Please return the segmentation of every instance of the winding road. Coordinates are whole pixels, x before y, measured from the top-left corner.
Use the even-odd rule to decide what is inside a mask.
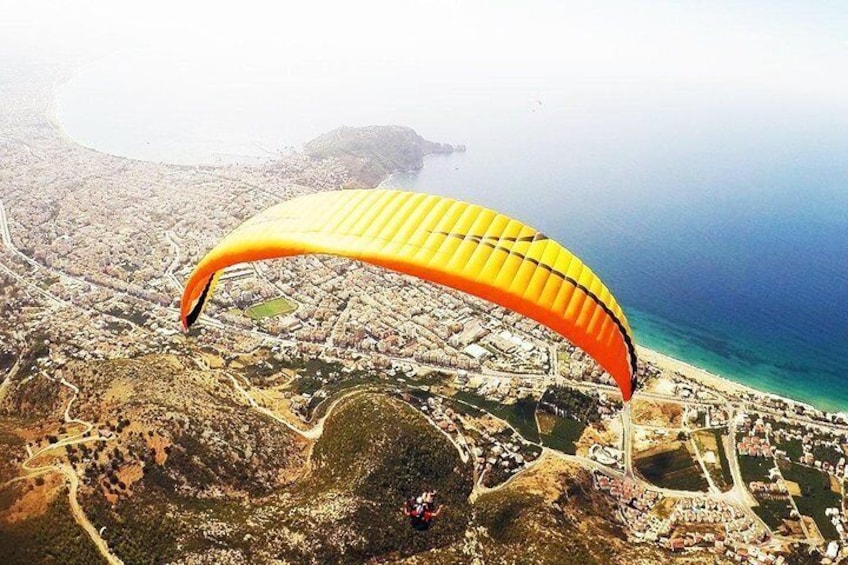
[[[124,565],[121,560],[111,552],[106,542],[85,514],[78,500],[79,479],[72,466],[56,458],[52,463],[34,466],[33,462],[51,452],[66,446],[83,443],[100,441],[105,442],[110,440],[106,438],[96,437],[83,437],[93,429],[93,424],[71,417],[69,411],[79,392],[79,388],[62,378],[59,383],[69,388],[74,392],[66,407],[64,414],[64,423],[73,423],[83,425],[83,430],[53,444],[48,445],[29,455],[22,465],[27,474],[8,481],[4,486],[20,481],[24,481],[43,474],[58,472],[65,476],[68,487],[68,496],[70,508],[75,521],[88,535],[106,561],[111,565]],[[43,374],[44,378],[50,378]]]

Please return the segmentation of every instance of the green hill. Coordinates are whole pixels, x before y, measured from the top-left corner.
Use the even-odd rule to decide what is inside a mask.
[[[330,563],[361,562],[374,558],[399,557],[453,544],[461,540],[471,517],[471,510],[467,499],[472,487],[471,467],[462,463],[456,450],[443,435],[427,423],[422,416],[403,403],[380,395],[356,397],[335,411],[327,422],[324,434],[314,447],[312,476],[293,489],[294,499],[289,503],[293,510],[285,526],[303,533],[320,533],[323,543],[305,548],[291,547],[282,553],[294,562]],[[446,508],[428,532],[414,531],[399,511],[407,497],[419,494],[426,488],[438,489],[440,501]]]

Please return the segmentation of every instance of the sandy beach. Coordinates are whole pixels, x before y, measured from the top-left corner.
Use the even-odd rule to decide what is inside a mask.
[[[814,406],[803,401],[757,389],[740,383],[728,378],[723,377],[691,364],[648,348],[637,345],[637,352],[640,360],[650,363],[663,370],[679,373],[685,377],[714,389],[722,393],[739,394],[745,393],[761,397],[767,397],[773,399],[778,399],[787,403],[802,405],[812,409],[818,409]]]
[[[747,392],[757,394],[766,394],[755,389],[726,378],[720,376],[688,363],[648,348],[637,345],[637,351],[640,360],[650,363],[662,369],[674,372],[678,372],[686,377],[697,381],[723,392]]]

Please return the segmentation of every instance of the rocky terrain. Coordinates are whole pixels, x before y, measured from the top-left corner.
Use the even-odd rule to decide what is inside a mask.
[[[84,436],[101,440],[69,445],[50,453],[82,476],[82,505],[112,550],[126,563],[360,563],[364,562],[431,563],[561,563],[564,554],[588,563],[650,562],[662,555],[661,550],[630,546],[615,519],[612,502],[593,489],[590,473],[549,456],[508,486],[472,499],[473,471],[443,434],[406,403],[379,392],[354,394],[333,407],[321,436],[314,443],[254,410],[233,389],[226,369],[198,369],[194,364],[170,354],[135,359],[69,364],[63,377],[80,384],[74,419],[95,424]],[[69,519],[61,481],[47,474],[0,489],[0,560],[4,563],[60,562],[91,563],[98,556]],[[81,432],[62,420],[63,405],[71,396],[57,388],[17,387],[4,401],[4,431],[0,435],[0,448],[10,454],[18,453],[25,440],[33,450]],[[399,510],[404,500],[426,488],[437,489],[445,512],[427,533],[413,531]],[[55,396],[54,412],[45,418],[26,419],[26,407]]]
[[[343,126],[320,136],[304,145],[305,154],[317,159],[322,160],[332,158],[341,162],[350,172],[353,180],[350,187],[375,187],[391,173],[421,170],[424,157],[431,154],[448,153],[466,150],[463,145],[453,146],[448,144],[432,142],[424,139],[411,128],[402,126],[373,126],[353,128]]]

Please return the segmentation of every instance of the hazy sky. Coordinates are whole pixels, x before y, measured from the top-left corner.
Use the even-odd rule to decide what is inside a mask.
[[[663,81],[677,83],[729,83],[775,88],[832,101],[848,100],[848,3],[841,1],[664,2],[470,1],[419,1],[401,0],[270,2],[177,2],[173,0],[136,2],[0,0],[0,36],[29,38],[58,50],[69,43],[133,45],[168,53],[200,51],[222,58],[240,57],[249,50],[258,50],[260,64],[275,65],[291,61],[350,61],[360,65],[401,63],[426,69],[441,62],[444,80],[475,76],[495,80],[492,73],[569,73],[589,78]]]
[[[415,127],[425,136],[452,142],[475,142],[463,132],[482,115],[509,121],[508,104],[522,108],[536,98],[569,111],[575,119],[549,123],[587,135],[608,127],[620,132],[662,129],[663,136],[684,130],[690,137],[717,120],[733,122],[743,115],[750,127],[781,122],[848,122],[848,2],[780,1],[724,2],[411,1],[403,0],[268,2],[196,2],[18,1],[0,0],[0,46],[5,54],[24,49],[56,57],[85,49],[88,75],[73,95],[80,124],[68,126],[85,143],[85,127],[113,132],[119,142],[131,139],[170,152],[163,142],[199,126],[210,128],[194,137],[212,140],[243,133],[243,137],[275,145],[300,142],[340,124],[401,123]],[[152,113],[172,117],[174,131],[146,132]]]

